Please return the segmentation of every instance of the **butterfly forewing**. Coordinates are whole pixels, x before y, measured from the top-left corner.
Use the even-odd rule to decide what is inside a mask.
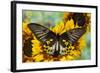
[[[85,29],[81,28],[76,28],[72,29],[64,33],[60,36],[60,43],[63,47],[67,47],[65,46],[69,44],[68,43],[72,44],[72,45],[76,42],[77,42],[78,39],[85,33]]]
[[[50,47],[51,46],[55,43],[56,37],[54,33],[52,31],[45,27],[41,25],[34,23],[30,23],[28,26],[35,36],[39,41],[46,45],[47,43]],[[49,43],[48,44],[48,42],[49,42]]]

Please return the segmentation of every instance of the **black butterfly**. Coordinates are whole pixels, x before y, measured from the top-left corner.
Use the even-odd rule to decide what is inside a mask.
[[[42,46],[46,49],[46,53],[50,55],[56,56],[61,55],[65,55],[67,50],[68,50],[69,46],[75,44],[73,43],[77,42],[78,39],[85,33],[85,29],[81,28],[75,28],[65,32],[62,34],[61,35],[57,34],[56,34],[50,30],[46,27],[43,26],[36,23],[30,23],[28,26],[32,32],[33,32],[36,37],[44,46]]]

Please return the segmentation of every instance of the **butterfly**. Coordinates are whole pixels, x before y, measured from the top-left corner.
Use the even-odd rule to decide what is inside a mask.
[[[72,49],[68,48],[76,43],[74,42],[77,42],[81,36],[85,33],[85,29],[83,28],[77,28],[71,29],[61,34],[62,35],[57,34],[48,28],[42,25],[35,23],[31,23],[29,24],[28,25],[29,29],[30,29],[37,39],[38,40],[42,43],[43,47],[45,50],[45,51],[47,54],[55,56],[64,55],[70,52],[67,51]]]

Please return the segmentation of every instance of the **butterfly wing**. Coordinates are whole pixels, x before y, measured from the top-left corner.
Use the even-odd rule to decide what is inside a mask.
[[[66,42],[64,41],[68,42],[73,45],[76,41],[77,42],[78,39],[85,33],[85,29],[83,28],[76,28],[72,29],[64,33],[60,36],[60,39],[62,46],[66,47],[63,45],[63,42]]]
[[[53,54],[54,50],[53,51],[53,46],[55,49],[54,45],[55,47],[55,43],[57,39],[55,33],[52,32],[52,31],[45,27],[41,25],[34,23],[30,23],[28,26],[33,33],[37,39],[38,40],[41,42],[42,42],[43,46],[47,49],[46,50],[49,54]]]
[[[55,39],[56,39],[55,35],[52,31],[45,27],[41,25],[34,23],[30,23],[28,26],[33,33],[39,41],[40,41],[45,44],[47,44],[46,41],[50,41],[51,40],[50,46],[51,46],[55,43]]]
[[[75,28],[73,29],[72,29],[64,33],[60,36],[60,46],[62,47],[61,51],[66,51],[67,50],[68,51],[69,50],[69,46],[71,46],[76,42],[77,42],[80,37],[85,33],[85,29],[81,28]],[[63,54],[63,52],[59,52],[62,54]]]

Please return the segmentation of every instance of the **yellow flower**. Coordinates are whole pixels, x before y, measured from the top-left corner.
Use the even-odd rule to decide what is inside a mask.
[[[39,62],[44,59],[43,56],[43,54],[39,54],[34,57],[32,58],[37,62]]]
[[[75,57],[68,55],[67,57],[66,55],[66,60],[74,60]]]
[[[53,29],[50,29],[57,34],[61,34],[65,31],[64,27],[65,29],[65,26],[63,22],[62,21],[57,24],[56,25]]]
[[[22,25],[23,30],[22,28],[22,30],[28,34],[32,33],[31,32],[27,25],[28,25],[28,22],[23,22]]]
[[[38,61],[44,60],[44,62],[48,62],[53,61],[53,56],[52,59],[48,60],[50,59],[44,58],[43,55],[45,55],[40,53],[43,52],[43,45],[40,44],[42,43],[38,41],[34,35],[33,33],[33,35],[34,39],[30,42],[32,42],[32,47],[33,45],[32,50],[32,56],[34,61],[35,59],[35,62],[40,62]],[[59,21],[59,25],[58,23],[54,28],[50,29],[55,33],[58,34],[60,34],[60,35],[69,30],[74,28],[74,23],[72,19],[68,21],[67,21],[65,25],[62,21],[60,23]],[[59,58],[60,61],[73,60],[77,57],[79,57],[79,56],[81,52],[79,51],[72,51],[69,53],[74,55],[69,55],[65,56],[67,55],[60,57],[62,58]],[[82,49],[85,45],[85,40],[82,38],[81,37],[78,41],[79,44],[77,48],[78,48]],[[31,32],[27,26],[27,24],[23,23],[23,30],[24,28],[26,32],[31,33]],[[49,56],[47,57],[49,58]]]
[[[60,61],[66,61],[66,57],[64,55],[61,59],[60,57]]]
[[[84,35],[78,40],[80,49],[84,49],[82,48],[86,47],[86,42],[84,38]]]
[[[74,22],[71,18],[71,20],[69,20],[66,22],[66,26],[65,27],[66,31],[67,31],[74,28]]]
[[[41,47],[43,46],[41,46],[39,41],[38,41],[35,37],[33,41],[32,39],[32,44],[33,42],[32,47],[33,45],[32,51],[32,55],[35,55],[40,53],[41,51],[42,53]]]
[[[71,51],[70,54],[74,56],[71,57],[75,57],[73,58],[78,57],[79,57],[81,52],[80,50],[73,50],[75,51]]]
[[[56,25],[53,29],[50,29],[57,34],[61,34],[60,35],[69,30],[74,28],[74,22],[71,18],[71,20],[68,20],[65,25],[63,21],[61,21],[57,24]]]

